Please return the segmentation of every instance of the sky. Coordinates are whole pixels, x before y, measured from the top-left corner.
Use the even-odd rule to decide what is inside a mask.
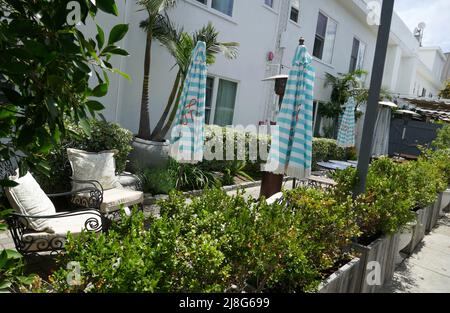
[[[440,46],[444,52],[450,52],[450,0],[395,0],[395,9],[398,14],[410,29],[413,31],[416,26],[421,22],[425,22],[426,26],[424,34],[423,46]]]

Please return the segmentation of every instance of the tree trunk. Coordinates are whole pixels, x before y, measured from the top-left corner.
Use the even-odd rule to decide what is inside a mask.
[[[179,102],[182,94],[185,78],[183,78],[181,82],[180,88],[179,88],[176,100],[175,101],[175,106],[174,106],[170,115],[169,119],[164,127],[161,132],[161,136],[164,138],[172,125],[177,113]]]
[[[141,104],[140,115],[140,121],[139,126],[138,137],[145,140],[150,140],[151,138],[150,122],[149,109],[149,81],[150,77],[151,55],[152,33],[148,31],[146,41],[145,59],[144,66],[144,78],[143,83]]]
[[[160,141],[164,139],[164,137],[161,132],[165,122],[166,122],[168,116],[171,111],[171,109],[174,105],[174,101],[176,96],[179,89],[180,82],[182,75],[181,70],[179,70],[176,77],[172,90],[167,103],[164,111],[157,125],[153,131],[151,135],[152,140],[156,141]],[[177,103],[175,103],[176,107]]]

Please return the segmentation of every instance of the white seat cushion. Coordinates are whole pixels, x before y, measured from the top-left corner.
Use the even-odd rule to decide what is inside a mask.
[[[50,248],[62,248],[66,240],[67,233],[70,233],[75,236],[80,234],[84,230],[98,232],[101,230],[102,224],[101,218],[97,211],[87,211],[86,213],[78,215],[74,215],[50,219],[48,220],[52,229],[54,229],[55,233],[51,234],[44,232],[30,232],[23,235],[22,240],[25,244],[24,250],[28,252],[47,250],[53,250]],[[92,225],[88,223],[92,221]]]
[[[120,187],[118,180],[115,173],[116,168],[115,163],[114,155],[117,151],[105,151],[97,153],[83,151],[69,148],[67,151],[68,158],[72,169],[72,178],[76,180],[95,180],[99,182],[104,190]],[[73,182],[72,186],[73,190],[79,190],[88,187],[92,187],[92,185]]]
[[[100,207],[100,211],[105,214],[119,210],[121,205],[127,207],[131,207],[136,204],[139,204],[143,202],[144,198],[143,192],[116,188],[108,190],[105,190],[103,196],[103,201]]]
[[[10,178],[18,184],[16,187],[5,188],[5,193],[12,207],[20,214],[34,216],[43,216],[54,215],[56,212],[54,205],[36,181],[32,175],[28,172],[25,176],[18,178]],[[27,220],[29,228],[36,231],[40,231],[52,233],[54,231],[48,219],[42,218],[34,219],[36,218],[29,218]]]

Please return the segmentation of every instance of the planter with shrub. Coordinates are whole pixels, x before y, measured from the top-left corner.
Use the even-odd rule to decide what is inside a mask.
[[[269,205],[262,201],[247,200],[242,194],[232,197],[219,190],[211,190],[187,203],[184,196],[172,192],[168,200],[160,201],[161,217],[157,219],[152,218],[150,228],[145,230],[143,217],[140,213],[125,218],[122,223],[113,226],[108,235],[92,236],[86,233],[76,238],[70,238],[66,246],[67,253],[58,260],[61,267],[51,278],[56,290],[61,291],[118,292],[240,292],[244,291],[265,292],[316,292],[321,282],[353,258],[343,251],[353,236],[358,235],[358,228],[352,221],[353,215],[349,214],[350,202],[339,204],[327,193],[315,190],[299,189],[286,194],[287,203]],[[67,273],[66,264],[70,261],[80,262],[82,284],[77,287],[67,286],[66,277]]]

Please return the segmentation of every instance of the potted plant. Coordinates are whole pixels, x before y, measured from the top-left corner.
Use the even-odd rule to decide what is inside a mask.
[[[191,35],[175,27],[167,14],[167,10],[176,4],[176,0],[139,0],[140,4],[144,7],[148,14],[148,18],[141,22],[140,26],[147,33],[144,67],[144,77],[142,91],[139,130],[133,141],[133,151],[130,155],[131,164],[132,168],[166,167],[168,163],[169,142],[165,138],[175,118],[185,79],[191,59],[191,53],[199,39],[206,41],[207,51],[207,63],[212,65],[215,61],[215,54],[220,52],[230,59],[236,57],[236,51],[237,43],[218,43],[218,33],[210,23],[198,31]],[[168,49],[169,53],[174,57],[178,71],[165,109],[153,132],[150,125],[149,89],[151,58],[151,44],[153,39],[157,40]]]

